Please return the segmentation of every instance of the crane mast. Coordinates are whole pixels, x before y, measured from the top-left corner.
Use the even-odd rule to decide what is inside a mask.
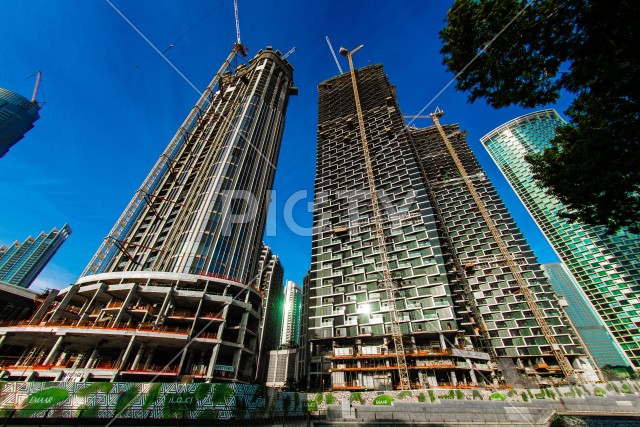
[[[400,389],[410,389],[410,384],[403,342],[403,338],[398,318],[393,281],[389,265],[389,261],[386,246],[382,216],[376,191],[373,171],[366,134],[362,110],[358,91],[355,71],[352,59],[352,55],[360,49],[362,45],[350,52],[344,48],[340,48],[340,53],[348,57],[356,108],[364,156],[371,201],[374,217],[376,236],[380,255],[384,287],[388,295],[392,337],[394,342],[396,353],[400,383]]]
[[[240,32],[240,28],[238,8],[238,1],[234,0],[234,12],[235,16],[236,34],[236,43],[234,47],[235,51],[239,53],[244,57],[248,56],[247,55],[247,50],[246,46],[242,44],[241,39]]]
[[[457,154],[455,149],[449,140],[442,126],[438,119],[445,113],[437,107],[436,111],[430,115],[444,143],[469,191],[492,235],[509,269],[517,283],[520,292],[526,301],[550,346],[552,352],[567,379],[574,376],[575,372],[566,357],[558,343],[542,312],[538,306],[532,293],[527,283],[521,273],[511,253],[499,232],[484,203],[477,192],[473,183],[467,174],[465,169]]]
[[[32,103],[36,103],[37,102],[36,99],[38,90],[40,85],[41,79],[41,71],[38,71],[37,74],[35,86],[33,92],[31,101]]]
[[[337,66],[339,70],[340,74],[343,74],[343,71],[340,65],[334,50],[328,36],[325,36],[326,40],[331,52]]]

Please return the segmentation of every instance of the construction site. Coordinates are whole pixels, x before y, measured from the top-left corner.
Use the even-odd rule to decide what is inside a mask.
[[[440,125],[441,110],[427,116],[435,125],[424,129],[408,128],[397,102],[395,91],[379,64],[355,70],[351,57],[360,47],[352,51],[342,48],[339,52],[348,58],[351,70],[319,84],[318,153],[316,167],[314,223],[310,285],[306,290],[309,350],[308,382],[312,390],[378,390],[445,387],[476,387],[545,386],[599,380],[597,375],[575,332],[571,329],[532,252],[493,187],[478,164],[457,125]]]
[[[247,48],[241,43],[236,1],[236,44],[123,212],[76,283],[38,299],[39,306],[29,319],[0,324],[2,352],[0,363],[3,378],[11,380],[66,381],[178,381],[186,375],[197,381],[227,381],[248,383],[265,374],[266,353],[278,347],[280,327],[277,300],[282,294],[282,266],[262,244],[269,194],[273,183],[289,97],[298,91],[293,85],[293,68],[281,52],[268,47],[246,62]],[[250,192],[254,198],[248,202],[234,193]],[[236,219],[249,211],[253,216],[240,222]]]

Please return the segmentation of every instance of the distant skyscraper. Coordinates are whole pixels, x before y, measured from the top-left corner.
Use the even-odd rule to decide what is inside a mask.
[[[608,358],[613,362],[640,367],[640,255],[640,236],[620,232],[612,236],[607,236],[602,227],[592,227],[579,222],[569,223],[558,215],[565,208],[556,198],[548,194],[534,182],[525,155],[539,152],[549,145],[557,126],[565,123],[555,110],[544,110],[519,117],[493,130],[480,139],[489,153],[542,230],[553,247],[581,287],[594,309],[602,319],[618,345],[610,350]],[[585,341],[590,344],[589,337],[585,336]]]
[[[36,101],[30,101],[24,97],[14,92],[0,88],[0,157],[4,156],[13,145],[23,138],[25,133],[33,128],[33,123],[40,118],[39,114],[40,106]]]
[[[70,227],[66,224],[59,231],[56,227],[48,233],[42,232],[35,238],[30,235],[22,244],[18,241],[14,242],[10,247],[0,246],[0,281],[25,288],[29,287],[52,258],[71,233]]]
[[[38,369],[40,379],[92,378],[98,380],[140,381],[155,378],[159,381],[175,381],[188,374],[196,381],[254,382],[256,373],[264,284],[258,265],[266,214],[280,148],[289,96],[297,91],[293,84],[293,68],[281,54],[269,47],[232,71],[229,66],[242,44],[238,44],[204,92],[77,282],[60,293],[49,307],[39,308],[29,322],[51,325],[36,330],[18,326],[0,329],[0,333],[12,335],[1,349],[9,356],[29,355],[20,359],[21,369],[10,369],[6,376],[23,379],[34,373],[24,366],[57,365],[55,370]],[[73,326],[60,334],[52,334],[51,330],[61,324]]]
[[[411,384],[418,387],[435,387],[443,385],[492,383],[498,369],[509,383],[537,378],[542,384],[563,375],[551,351],[551,346],[523,295],[467,188],[435,127],[411,131],[404,122],[394,91],[380,65],[373,65],[357,70],[356,75],[377,194],[382,210],[382,220],[390,268],[397,290],[394,294]],[[347,73],[319,84],[319,114],[311,272],[308,293],[308,339],[310,343],[310,387],[338,389],[384,389],[398,386],[399,378],[391,322],[389,297],[382,283],[382,263],[379,249],[351,78]],[[572,330],[563,322],[551,289],[526,242],[474,157],[457,126],[447,125],[444,132],[455,135],[452,141],[470,177],[513,255],[539,310],[546,317],[560,348],[576,373],[592,378],[594,373]],[[444,363],[441,354],[448,354]]]
[[[269,351],[277,349],[280,341],[282,321],[283,291],[284,270],[282,265],[278,256],[273,254],[269,246],[262,245],[261,251],[257,268],[257,278],[256,286],[261,292],[263,296],[263,301],[260,314],[260,324],[258,334],[258,351],[257,356],[258,366],[256,372],[256,382],[263,383],[266,379],[265,375],[267,367]]]
[[[302,290],[299,285],[292,281],[287,281],[284,292],[285,296],[283,314],[283,320],[280,344],[285,345],[291,344],[296,345],[300,344],[300,326],[301,306]]]
[[[568,304],[566,310],[579,334],[587,346],[596,363],[601,367],[608,366],[626,366],[628,362],[599,316],[584,294],[571,274],[562,263],[551,263],[542,265],[543,269],[556,293],[565,298]]]

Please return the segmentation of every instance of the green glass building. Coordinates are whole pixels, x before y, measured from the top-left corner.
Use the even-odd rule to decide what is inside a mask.
[[[613,344],[606,351],[598,350],[596,360],[599,365],[630,365],[637,369],[640,365],[640,300],[637,295],[640,290],[640,236],[621,232],[612,236],[605,235],[603,228],[588,226],[579,222],[569,223],[558,215],[565,208],[557,199],[549,195],[534,182],[528,164],[525,159],[526,154],[539,152],[549,145],[557,126],[565,123],[555,110],[547,109],[519,117],[490,132],[480,139],[487,150],[573,276],[614,339]],[[596,334],[583,332],[582,337],[592,351],[603,343]],[[581,312],[576,310],[573,321],[576,325],[589,323],[587,318],[580,318]]]

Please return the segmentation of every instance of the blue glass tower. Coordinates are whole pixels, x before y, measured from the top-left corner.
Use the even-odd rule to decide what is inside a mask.
[[[71,233],[70,227],[66,224],[59,231],[56,227],[49,233],[41,232],[36,238],[29,236],[22,244],[18,241],[14,242],[10,247],[0,246],[0,281],[21,287],[28,288],[55,254]]]
[[[640,300],[638,296],[640,289],[640,236],[621,232],[612,236],[606,235],[602,227],[593,227],[579,222],[569,223],[558,215],[566,208],[555,198],[547,193],[533,180],[529,165],[524,158],[527,154],[540,152],[549,145],[557,126],[565,123],[555,110],[548,109],[521,116],[495,129],[480,139],[549,241],[588,298],[589,302],[600,317],[614,339],[608,351],[608,364],[633,366],[640,369]],[[592,351],[603,343],[592,334],[583,334],[583,338]],[[574,318],[574,323],[579,324],[582,320]]]
[[[13,145],[23,138],[26,132],[33,128],[33,124],[39,117],[40,106],[36,101],[30,101],[17,93],[1,88],[0,89],[0,157],[3,157]]]

